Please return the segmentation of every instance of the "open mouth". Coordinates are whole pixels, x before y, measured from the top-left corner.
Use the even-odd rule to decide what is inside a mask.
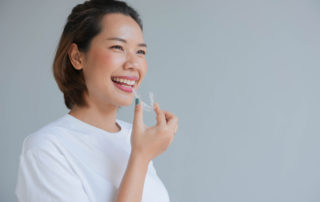
[[[132,88],[134,88],[136,84],[137,79],[131,80],[133,79],[126,79],[118,77],[113,77],[110,79],[114,82],[115,86],[122,90],[126,92],[132,92]]]
[[[128,87],[128,86],[133,88],[135,86],[136,82],[135,80],[121,79],[123,78],[116,77],[112,77],[111,80],[116,83],[117,83],[126,87]]]

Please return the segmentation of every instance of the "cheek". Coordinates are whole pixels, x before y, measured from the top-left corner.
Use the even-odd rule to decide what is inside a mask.
[[[147,71],[147,64],[145,60],[144,64],[145,68],[145,71]]]
[[[115,69],[120,65],[121,65],[123,61],[123,57],[120,56],[115,53],[105,50],[95,50],[97,51],[92,51],[92,58],[93,66],[101,70],[111,70]]]
[[[145,72],[147,71],[147,63],[145,59],[143,59],[139,61],[139,65],[140,65],[142,71]]]
[[[147,65],[146,61],[145,61],[142,63],[144,74],[146,73],[148,68]]]

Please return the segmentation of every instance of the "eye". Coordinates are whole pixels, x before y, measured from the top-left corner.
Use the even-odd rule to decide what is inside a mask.
[[[115,45],[110,48],[113,49],[123,50],[123,48],[122,47],[118,45]]]
[[[138,53],[141,54],[146,55],[146,52],[143,50],[139,50]]]

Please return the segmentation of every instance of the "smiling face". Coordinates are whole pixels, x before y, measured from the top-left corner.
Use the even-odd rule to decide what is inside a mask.
[[[81,56],[83,61],[81,65],[76,69],[83,69],[85,79],[88,90],[88,95],[85,96],[88,103],[93,103],[105,105],[110,104],[118,107],[130,105],[134,96],[131,88],[137,89],[141,83],[147,70],[147,66],[145,57],[146,49],[143,37],[142,31],[137,23],[129,16],[117,13],[115,14],[108,14],[104,16],[101,22],[102,30],[99,34],[92,39],[88,52]]]

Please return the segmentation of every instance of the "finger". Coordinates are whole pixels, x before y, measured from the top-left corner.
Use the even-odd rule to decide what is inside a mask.
[[[163,111],[165,114],[166,119],[167,123],[168,126],[174,129],[177,127],[178,119],[173,113],[163,110]]]
[[[167,122],[174,117],[174,114],[168,111],[164,110],[161,111],[163,111]]]
[[[143,104],[141,103],[139,98],[136,98],[135,103],[135,109],[133,123],[133,127],[142,126],[143,126],[144,122],[143,121]]]
[[[154,105],[154,110],[156,114],[157,126],[161,126],[165,125],[166,121],[164,113],[160,110],[159,104],[156,101]]]

